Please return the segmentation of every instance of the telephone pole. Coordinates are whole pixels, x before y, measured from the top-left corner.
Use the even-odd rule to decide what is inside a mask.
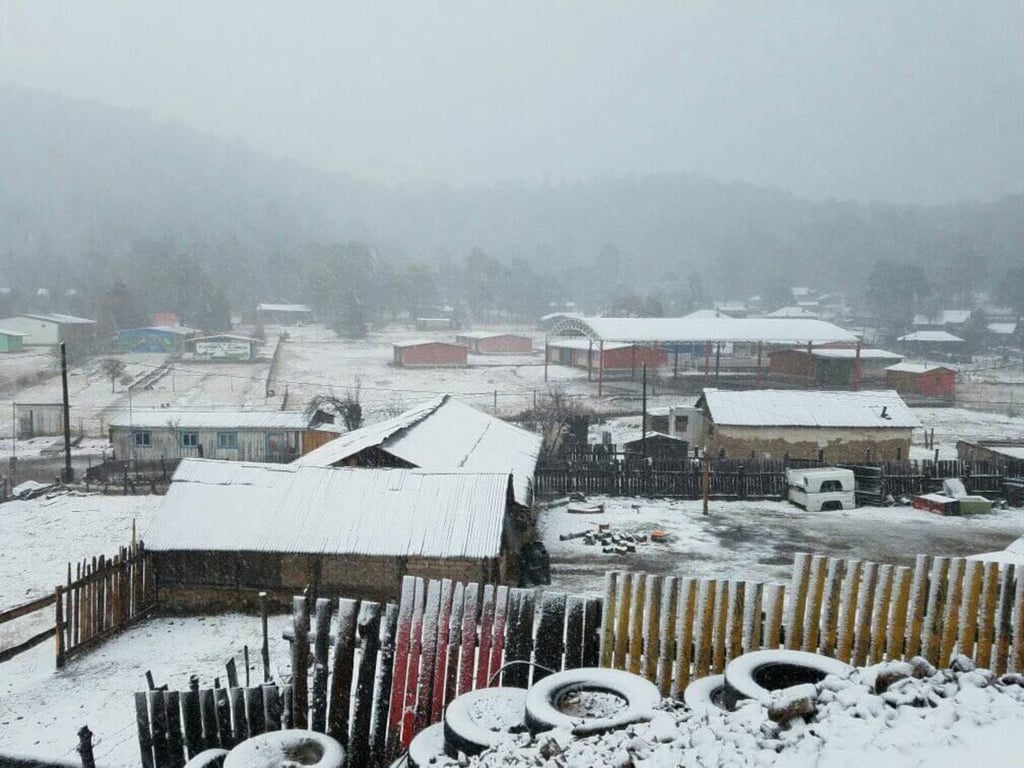
[[[64,449],[65,455],[64,482],[68,483],[74,481],[74,476],[71,461],[71,446],[68,377],[66,351],[66,343],[60,342],[63,409]]]

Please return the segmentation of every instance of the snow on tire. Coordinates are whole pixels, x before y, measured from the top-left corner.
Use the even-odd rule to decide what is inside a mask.
[[[511,735],[525,731],[525,706],[527,693],[524,689],[509,687],[491,687],[468,692],[457,697],[448,705],[444,718],[444,736],[445,752],[451,757],[457,757],[460,752],[468,756],[473,756],[504,741]]]
[[[219,748],[212,748],[200,752],[193,757],[185,764],[184,768],[220,768],[223,764],[228,753],[228,750]]]
[[[268,732],[245,740],[230,751],[224,761],[224,768],[278,768],[284,765],[298,768],[309,766],[316,768],[342,768],[345,764],[345,752],[340,743],[325,734],[302,729],[290,729]]]
[[[727,664],[724,675],[725,681],[723,700],[727,709],[733,710],[741,699],[752,699],[767,703],[770,692],[805,683],[817,684],[829,675],[846,676],[853,670],[849,665],[832,658],[804,651],[786,650],[764,650],[751,652],[738,657]]]
[[[439,722],[426,728],[418,733],[410,743],[404,763],[399,760],[393,765],[404,765],[410,768],[441,768],[445,766],[457,766],[458,762],[447,757],[445,752],[444,724]]]
[[[609,730],[632,723],[650,720],[654,709],[662,701],[657,687],[642,677],[620,670],[593,668],[583,668],[555,673],[534,684],[526,693],[526,725],[532,734],[558,728],[584,729],[590,731]]]
[[[683,692],[683,701],[689,709],[693,710],[703,707],[714,707],[725,709],[723,698],[725,683],[725,676],[720,674],[709,676],[692,681]]]

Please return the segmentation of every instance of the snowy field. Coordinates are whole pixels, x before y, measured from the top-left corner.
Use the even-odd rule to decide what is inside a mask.
[[[711,502],[708,516],[703,516],[701,501],[589,497],[588,502],[605,504],[604,514],[572,514],[563,503],[538,513],[539,534],[551,556],[553,587],[572,593],[600,595],[606,570],[625,570],[699,577],[775,581],[789,581],[794,552],[802,552],[912,566],[916,554],[961,556],[1002,549],[1024,533],[1024,509],[1007,509],[970,517],[942,517],[908,507],[868,508],[811,514],[786,502]],[[593,530],[603,523],[617,533],[649,536],[654,530],[667,534],[665,541],[637,543],[635,553],[620,554],[604,553],[600,544],[588,545],[580,538],[562,541],[559,536]]]

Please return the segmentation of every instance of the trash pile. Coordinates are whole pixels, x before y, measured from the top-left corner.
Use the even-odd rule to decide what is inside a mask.
[[[669,536],[661,531],[654,531],[650,533],[613,531],[610,524],[599,524],[596,529],[588,530],[559,535],[560,541],[581,540],[584,545],[593,546],[600,546],[603,553],[620,555],[637,552],[637,546],[651,542],[665,542]]]

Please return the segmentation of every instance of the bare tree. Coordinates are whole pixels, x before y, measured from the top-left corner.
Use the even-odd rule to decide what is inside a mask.
[[[111,385],[111,391],[115,392],[115,383],[123,378],[126,370],[126,366],[124,362],[115,358],[106,358],[99,362],[100,368],[103,374],[110,379]]]
[[[319,411],[331,411],[341,418],[346,428],[350,431],[360,428],[363,423],[363,412],[361,402],[361,379],[357,376],[352,387],[346,389],[344,396],[340,397],[334,394],[319,394],[314,396],[306,406],[306,415],[311,418]]]
[[[542,452],[553,453],[557,452],[569,434],[573,425],[586,417],[587,412],[578,399],[569,394],[562,387],[554,386],[548,389],[547,394],[538,401],[537,406],[525,413],[523,421],[542,435]]]

